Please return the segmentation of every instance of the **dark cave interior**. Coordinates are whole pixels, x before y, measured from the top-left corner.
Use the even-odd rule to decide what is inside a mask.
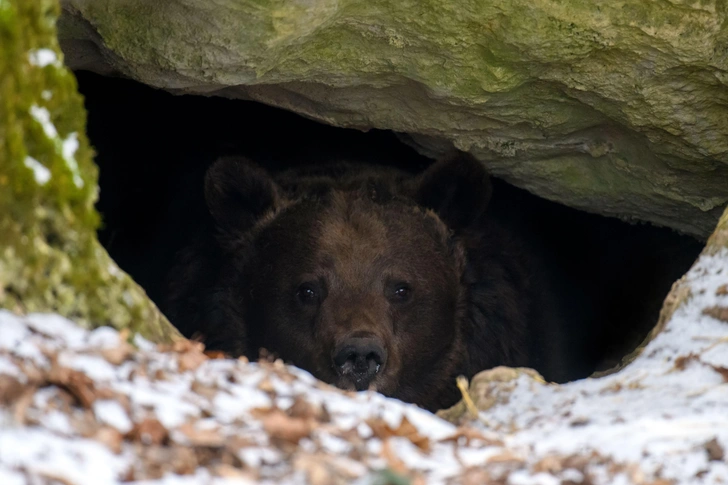
[[[381,130],[360,131],[326,126],[292,113],[253,102],[201,96],[177,96],[127,80],[108,78],[86,72],[77,72],[80,92],[84,95],[88,116],[88,136],[97,154],[95,159],[99,169],[100,198],[96,206],[104,220],[97,237],[117,263],[134,278],[159,305],[165,276],[173,263],[175,254],[192,237],[196,219],[204,217],[203,180],[207,167],[221,154],[245,155],[268,169],[281,169],[297,164],[344,160],[393,165],[416,174],[433,162],[399,140],[395,133]],[[572,338],[574,350],[584,357],[580,378],[615,364],[641,342],[656,323],[661,305],[673,282],[687,270],[702,248],[701,242],[667,229],[644,224],[632,224],[575,210],[532,195],[496,179],[491,207],[513,217],[524,218],[530,230],[542,234],[543,251],[566,270],[574,290],[574,305],[597,305],[611,323],[590,333],[589,339]],[[577,291],[583,287],[599,288],[601,297],[585,302]]]

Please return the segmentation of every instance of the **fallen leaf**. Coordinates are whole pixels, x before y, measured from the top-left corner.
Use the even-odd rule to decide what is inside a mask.
[[[313,420],[298,418],[289,416],[281,410],[276,409],[261,417],[261,421],[264,429],[271,438],[278,439],[291,443],[297,444],[303,438],[309,436],[314,426]]]
[[[15,403],[15,407],[13,411],[13,417],[17,423],[26,423],[26,414],[32,403],[37,388],[31,387],[25,387],[20,395],[17,399]]]
[[[407,468],[405,464],[394,452],[391,447],[390,440],[385,438],[383,441],[381,453],[389,468],[394,472],[398,474],[404,474],[407,472]]]
[[[519,456],[514,453],[507,451],[491,456],[485,461],[490,464],[497,463],[513,463],[520,464],[526,462],[523,458]]]
[[[459,443],[462,438],[465,442],[466,447],[471,445],[471,441],[481,441],[486,446],[503,446],[503,442],[500,440],[489,438],[475,428],[465,426],[461,426],[456,429],[454,434],[443,439],[442,442],[450,442]]]
[[[686,356],[680,356],[675,359],[674,366],[677,370],[684,370],[687,366],[688,363],[693,361],[698,360],[698,356],[693,353]]]
[[[383,440],[390,437],[394,436],[407,438],[411,442],[425,452],[429,452],[430,448],[429,438],[420,434],[416,427],[410,423],[406,416],[403,416],[399,426],[395,429],[391,428],[383,419],[370,419],[366,421],[375,436]]]
[[[230,465],[224,464],[219,464],[214,467],[214,475],[219,477],[226,478],[233,480],[237,479],[246,482],[251,482],[255,481],[257,477],[251,475],[251,473]]]
[[[720,306],[715,306],[703,309],[702,314],[706,315],[718,320],[728,323],[728,307]]]
[[[322,459],[316,456],[300,454],[296,456],[293,464],[295,469],[303,471],[306,475],[308,483],[312,485],[332,485],[338,482],[331,471],[325,462],[325,457]]]
[[[710,365],[711,368],[715,371],[720,374],[723,379],[724,382],[728,382],[728,368],[719,366]]]
[[[161,352],[168,352],[183,353],[192,351],[196,351],[202,353],[204,350],[204,345],[200,342],[195,341],[186,339],[181,339],[183,340],[178,340],[171,344],[158,344],[157,349]]]
[[[723,296],[728,295],[728,284],[722,284],[716,291],[716,295],[719,296]]]
[[[131,431],[127,433],[126,438],[147,445],[159,445],[165,443],[168,439],[168,431],[157,419],[151,418],[147,418],[139,423],[136,423]]]
[[[211,350],[206,350],[205,349],[204,354],[207,358],[215,360],[220,359],[226,359],[231,357],[227,355],[227,354],[221,351]]]
[[[267,376],[261,380],[258,384],[258,389],[266,393],[273,394],[275,391],[274,387],[269,377]]]
[[[105,348],[100,351],[101,356],[110,363],[114,365],[120,365],[131,357],[135,349],[124,340],[120,340],[119,344],[115,347],[109,348]]]
[[[312,419],[321,423],[326,423],[330,422],[330,416],[325,406],[321,405],[314,405],[301,396],[296,396],[293,405],[287,410],[287,414],[292,417],[307,419]]]
[[[194,393],[204,397],[211,401],[216,395],[218,391],[216,388],[203,383],[197,380],[194,380],[191,385],[191,389]]]
[[[723,448],[716,438],[713,439],[705,443],[704,446],[710,461],[721,461],[724,459],[725,455]]]
[[[79,371],[63,367],[54,362],[47,376],[48,383],[55,385],[64,389],[72,395],[82,407],[88,409],[98,397],[93,381],[87,376]]]
[[[551,455],[553,456],[547,456],[542,459],[533,465],[533,471],[537,473],[543,472],[552,474],[561,472],[563,469],[563,458]]]
[[[204,353],[199,350],[191,350],[180,354],[178,358],[178,367],[180,372],[183,372],[197,369],[207,358]]]
[[[13,377],[5,374],[0,374],[0,404],[7,406],[10,405],[20,398],[26,386],[25,386],[19,381]]]
[[[188,422],[180,426],[177,430],[184,435],[191,445],[195,446],[214,447],[219,447],[224,444],[225,438],[218,428],[210,429],[200,429],[195,427],[194,424]]]
[[[114,454],[120,454],[122,450],[123,435],[119,431],[114,428],[108,427],[101,427],[95,433],[92,438],[108,447]]]

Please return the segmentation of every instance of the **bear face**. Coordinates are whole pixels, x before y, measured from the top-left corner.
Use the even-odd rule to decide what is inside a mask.
[[[462,262],[449,244],[447,229],[437,217],[405,202],[393,201],[381,204],[355,192],[334,191],[325,198],[292,205],[282,210],[268,223],[259,228],[253,240],[255,259],[247,272],[246,280],[250,287],[247,318],[248,329],[259,329],[257,345],[275,352],[323,380],[345,389],[375,389],[385,394],[411,400],[415,396],[408,383],[427,381],[460,345],[457,313],[463,301],[459,282],[462,271]]]
[[[466,230],[481,218],[490,196],[489,178],[478,162],[463,160],[441,162],[415,179],[390,169],[369,169],[345,164],[308,173],[293,170],[275,178],[246,160],[229,158],[217,161],[206,175],[205,196],[215,227],[215,237],[190,251],[175,279],[191,283],[187,288],[174,288],[170,318],[187,334],[201,331],[208,346],[255,359],[261,347],[343,389],[357,390],[370,389],[433,409],[452,403],[456,399],[455,375],[467,372],[464,330],[467,294],[462,281],[466,263],[465,249],[455,235]]]

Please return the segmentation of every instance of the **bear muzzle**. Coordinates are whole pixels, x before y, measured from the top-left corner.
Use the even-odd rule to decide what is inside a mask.
[[[383,372],[387,359],[387,352],[380,338],[373,336],[356,336],[343,339],[335,348],[332,357],[334,369],[343,381],[352,384],[357,391],[366,390],[379,373]]]

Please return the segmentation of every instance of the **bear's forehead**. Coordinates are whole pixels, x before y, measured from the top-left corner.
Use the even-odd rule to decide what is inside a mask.
[[[325,261],[327,266],[332,266],[336,273],[362,276],[367,273],[385,271],[408,265],[416,266],[437,264],[436,260],[447,255],[447,229],[437,217],[413,205],[375,204],[370,201],[342,196],[339,200],[332,204],[319,215],[315,246],[318,260]]]

